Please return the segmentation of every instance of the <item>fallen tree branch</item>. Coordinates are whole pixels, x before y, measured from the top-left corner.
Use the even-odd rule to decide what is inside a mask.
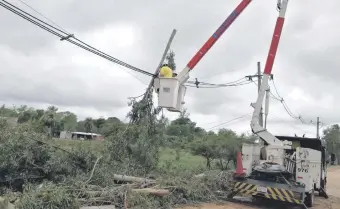
[[[165,189],[156,189],[148,188],[144,188],[142,189],[132,189],[133,192],[137,192],[141,193],[150,194],[157,196],[165,196],[170,194],[170,191]]]
[[[98,162],[102,157],[101,155],[100,157],[98,157],[95,163],[91,172],[91,174],[89,178],[85,183],[86,185],[89,181],[90,183],[91,178],[92,179],[96,166]]]
[[[118,181],[127,182],[133,182],[142,183],[146,182],[151,183],[156,183],[156,181],[154,180],[143,178],[130,176],[120,175],[114,174],[113,179]]]

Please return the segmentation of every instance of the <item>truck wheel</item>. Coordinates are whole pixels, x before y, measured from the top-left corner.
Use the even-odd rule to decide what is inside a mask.
[[[315,198],[314,193],[314,189],[310,192],[312,193],[306,193],[305,201],[305,205],[308,207],[312,207],[314,203],[314,196]]]
[[[324,197],[326,196],[326,180],[324,179],[325,180],[321,180],[320,185],[321,188],[319,190],[319,196]]]

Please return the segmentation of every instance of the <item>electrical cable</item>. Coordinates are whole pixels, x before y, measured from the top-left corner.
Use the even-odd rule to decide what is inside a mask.
[[[294,119],[299,120],[301,123],[306,124],[313,124],[314,126],[314,123],[311,119],[309,123],[304,120],[302,116],[296,116],[290,109],[285,101],[283,97],[281,97],[277,90],[276,86],[274,85],[275,90],[277,94],[278,95],[274,95],[271,91],[269,91],[270,93],[270,97],[280,102],[288,115]],[[257,86],[258,86],[254,81],[253,83]]]
[[[59,28],[57,28],[19,8],[12,4],[4,0],[0,3],[0,7],[1,6],[28,21],[43,29],[52,34],[73,44],[90,52],[117,64],[125,67],[131,70],[150,76],[156,76],[149,72],[140,69],[123,62],[89,45],[75,37],[74,35],[69,33],[60,26],[32,7],[22,0],[18,0],[51,22]],[[239,82],[245,78],[242,78],[235,81],[222,84],[216,84],[201,82],[199,84],[201,88],[215,88],[224,87],[245,85],[251,82]],[[189,81],[188,83],[195,84],[197,86],[187,85],[189,87],[197,87],[198,85],[193,81]],[[130,73],[131,75],[135,77],[142,82],[139,78]],[[70,40],[72,39],[77,41]]]
[[[155,75],[149,72],[145,71],[133,66],[126,63],[107,54],[91,46],[80,40],[73,35],[59,29],[30,14],[17,7],[10,3],[4,0],[1,1],[3,2],[0,2],[0,6],[23,18],[24,19],[49,32],[54,35],[73,44],[90,52],[117,64],[125,67],[131,70],[150,76],[155,76]],[[75,40],[77,41],[70,40],[71,38]],[[75,42],[78,41],[79,43]]]
[[[297,116],[292,112],[282,96],[279,94],[277,88],[273,79],[272,80],[273,86],[278,98],[280,99],[280,101],[282,104],[286,112],[293,118],[299,120],[304,124],[309,124],[309,123],[305,121],[302,117],[303,116]],[[311,119],[310,122],[311,124],[315,124],[314,123]]]
[[[279,94],[277,88],[273,79],[272,80],[275,91],[277,95],[275,96],[270,90],[271,97],[279,101],[282,105],[288,115],[294,119],[299,120],[301,123],[306,124],[314,124],[313,120],[310,120],[310,122],[306,122],[306,120],[300,115],[298,116],[293,113],[286,102],[285,101],[283,97]]]
[[[279,120],[295,129],[297,129],[301,131],[305,134],[307,134],[307,133],[312,135],[315,134],[310,131],[307,131],[297,126],[296,126],[285,120],[277,117],[272,117],[275,118],[277,120]]]
[[[224,125],[228,124],[232,122],[243,118],[252,114],[252,112],[247,114],[246,114],[232,119],[221,123],[217,125],[211,127],[205,130],[209,131]]]
[[[206,75],[200,78],[200,79],[204,79],[202,78],[209,80],[209,79],[218,75],[224,74],[229,72],[227,71],[223,70],[225,71],[220,72],[210,75]]]
[[[247,81],[245,79],[245,77],[243,77],[237,80],[221,84],[215,84],[204,82],[199,82],[200,84],[211,85],[226,85],[238,83],[242,81],[243,80]],[[189,83],[196,84],[197,81],[190,81],[186,82]]]
[[[40,12],[31,6],[27,3],[22,0],[17,0],[19,1],[26,6],[37,13],[38,14],[45,18],[47,20],[51,23],[55,25],[60,29],[70,34],[70,33],[63,28],[55,22],[50,19]]]
[[[248,83],[237,84],[233,85],[222,85],[224,84],[213,86],[199,86],[198,88],[216,88],[231,87],[240,86],[249,84],[252,82],[248,82]],[[193,85],[186,84],[185,86],[190,87],[192,87],[197,88],[197,86]]]
[[[208,83],[204,82],[200,82],[196,80],[197,81],[190,81],[186,82],[186,86],[190,87],[203,88],[213,88],[228,87],[239,86],[249,84],[251,83],[251,81],[245,80],[244,76],[243,78],[233,81],[225,83],[219,84]],[[245,81],[242,81],[243,80]]]

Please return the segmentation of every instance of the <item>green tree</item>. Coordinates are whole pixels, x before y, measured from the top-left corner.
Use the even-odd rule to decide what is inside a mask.
[[[35,110],[32,108],[26,108],[26,105],[25,108],[20,110],[19,112],[17,122],[20,123],[25,123],[30,121],[34,119],[35,117],[36,119],[36,114],[37,114]]]
[[[85,130],[87,133],[92,133],[93,127],[94,126],[93,123],[93,119],[90,117],[89,117],[85,119],[85,124],[84,122]]]
[[[191,115],[185,110],[183,110],[180,114],[178,118],[172,121],[168,127],[166,133],[171,136],[186,137],[188,137],[188,139],[193,139],[196,131],[200,133],[201,129],[197,129],[196,124],[194,121],[193,123],[189,117]]]
[[[323,139],[326,141],[329,152],[333,153],[336,155],[337,159],[340,159],[340,127],[338,124],[334,124],[336,125],[333,125],[323,131],[324,135],[323,134]]]
[[[103,119],[105,120],[97,121],[100,119],[97,119],[96,123],[97,125],[95,126],[99,127],[98,130],[99,133],[105,136],[108,136],[117,134],[121,128],[124,128],[125,126],[118,118],[114,117],[109,117],[107,120]]]
[[[206,164],[209,169],[211,168],[211,162],[216,159],[216,164],[220,170],[225,170],[230,168],[230,163],[233,162],[235,166],[237,152],[241,150],[241,146],[244,141],[242,136],[238,136],[235,132],[225,129],[221,129],[218,134],[213,134],[211,133],[207,134],[202,138],[193,142],[191,146],[191,150],[193,154],[203,156],[206,160]]]
[[[62,126],[63,126],[62,130],[69,131],[75,131],[77,126],[77,117],[74,113],[67,111],[62,113],[61,122]]]
[[[106,122],[107,121],[103,118],[97,118],[99,119],[94,119],[93,122],[94,125],[98,130],[101,129]]]
[[[47,127],[47,135],[50,137],[54,136],[53,135],[53,128],[57,127],[56,126],[56,116],[58,108],[57,108],[54,106],[49,106],[45,112],[44,111],[44,115],[40,119],[43,124]]]
[[[35,118],[33,119],[39,119],[44,115],[45,111],[46,110],[40,109],[36,109],[38,110],[34,110],[36,111]]]
[[[18,115],[18,114],[15,109],[16,108],[8,108],[3,104],[0,108],[0,116],[5,117],[17,117]]]
[[[22,105],[18,108],[16,108],[16,109],[19,114],[28,110],[28,106],[26,105]]]
[[[215,151],[217,147],[217,144],[214,144],[214,142],[212,138],[210,138],[207,140],[206,138],[202,138],[202,139],[194,141],[190,148],[193,155],[198,155],[204,157],[206,160],[206,165],[208,169],[211,169],[211,163],[214,158],[216,158],[216,154]]]
[[[166,60],[170,68],[175,71],[176,70],[175,55],[175,54],[172,50],[167,54],[166,59]]]

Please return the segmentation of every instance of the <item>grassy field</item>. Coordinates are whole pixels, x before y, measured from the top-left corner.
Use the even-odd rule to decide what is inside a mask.
[[[196,156],[185,150],[180,150],[176,152],[176,150],[168,148],[162,148],[159,165],[161,167],[167,167],[171,166],[175,169],[196,170],[200,170],[205,168],[205,159],[200,156]],[[79,148],[89,148],[100,155],[101,155],[104,149],[105,145],[105,141],[91,141],[69,140],[65,140],[55,139],[54,144],[68,150]]]
[[[161,152],[160,161],[160,166],[164,166],[168,163],[172,163],[172,164],[176,165],[176,167],[188,170],[197,170],[205,168],[205,160],[203,157],[199,156],[193,155],[187,151],[183,150],[179,150],[179,152],[180,153],[176,154],[176,150],[168,148],[164,148]],[[176,157],[177,155],[178,155],[177,160]]]

